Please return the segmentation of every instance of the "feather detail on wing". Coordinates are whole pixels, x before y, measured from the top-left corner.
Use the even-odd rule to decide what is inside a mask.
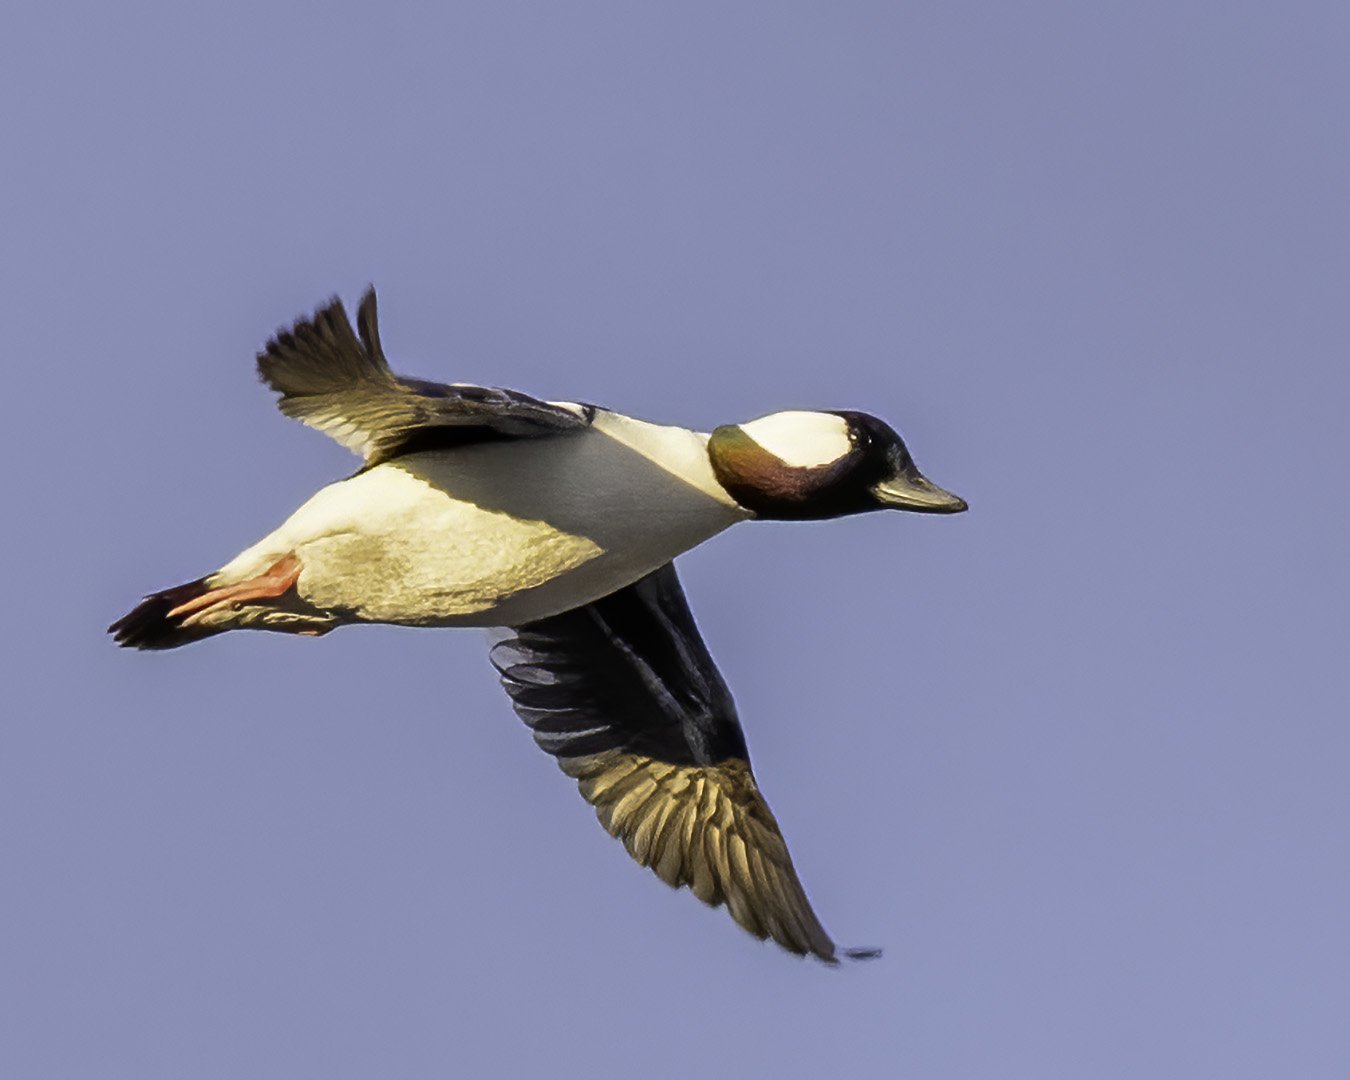
[[[360,302],[355,333],[340,300],[335,300],[289,330],[277,334],[257,357],[258,374],[279,396],[280,411],[331,437],[363,457],[367,467],[400,455],[427,449],[500,439],[556,435],[588,427],[594,410],[587,406],[548,403],[513,391],[465,385],[443,384],[400,377],[391,372],[379,341],[375,291],[370,288]]]
[[[607,831],[621,840],[632,857],[673,887],[688,887],[703,903],[726,905],[735,922],[758,938],[770,938],[791,952],[835,963],[838,951],[814,913],[796,873],[781,832],[753,777],[732,698],[697,632],[672,565],[589,606],[513,629],[514,637],[495,645],[491,655],[518,714],[531,728],[537,741],[573,779]],[[867,949],[844,952],[857,959],[875,954]]]

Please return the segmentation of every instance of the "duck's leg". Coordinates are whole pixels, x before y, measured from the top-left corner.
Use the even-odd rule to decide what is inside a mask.
[[[171,609],[167,614],[168,618],[186,621],[193,615],[222,604],[230,604],[236,611],[249,601],[272,599],[282,596],[296,584],[302,568],[300,561],[294,554],[288,554],[277,561],[262,574],[238,583],[212,589]]]
[[[340,620],[333,614],[311,607],[293,591],[303,565],[293,552],[275,561],[264,573],[226,586],[211,587],[207,578],[152,594],[109,628],[120,645],[145,649],[172,649],[230,629],[253,627],[315,636],[333,628]]]

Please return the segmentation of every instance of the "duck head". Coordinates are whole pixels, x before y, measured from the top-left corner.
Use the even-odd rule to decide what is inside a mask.
[[[779,520],[818,520],[883,509],[898,509],[924,513],[958,513],[967,509],[966,501],[934,484],[920,473],[901,437],[887,423],[860,411],[789,411],[776,413],[743,424],[718,426],[709,439],[708,453],[717,480],[739,504],[760,518]]]

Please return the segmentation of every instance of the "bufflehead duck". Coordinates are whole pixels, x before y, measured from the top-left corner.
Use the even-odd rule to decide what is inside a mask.
[[[793,952],[835,964],[840,953],[809,905],[778,826],[756,784],[731,695],[696,629],[671,560],[737,522],[753,519],[816,520],[888,508],[928,513],[960,513],[967,504],[922,476],[895,430],[864,412],[789,411],[703,433],[649,423],[588,404],[544,401],[511,391],[394,376],[380,346],[373,289],[359,305],[355,332],[339,300],[272,339],[258,358],[258,373],[279,396],[281,412],[329,435],[364,458],[357,474],[322,489],[273,532],[210,575],[150,596],[108,629],[120,645],[144,649],[175,648],[227,630],[250,628],[318,635],[350,622],[505,628],[489,653],[516,711],[636,861],[712,906],[725,903],[738,925]]]

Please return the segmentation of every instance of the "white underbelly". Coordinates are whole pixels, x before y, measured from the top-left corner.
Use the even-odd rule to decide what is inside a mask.
[[[295,547],[303,568],[297,587],[301,596],[317,607],[348,614],[364,621],[428,625],[452,625],[492,611],[516,596],[558,580],[605,554],[593,540],[554,529],[544,521],[519,519],[454,500],[410,477],[416,488],[403,506],[383,515],[378,527],[335,533],[298,543]]]
[[[304,601],[343,620],[429,626],[516,625],[581,606],[628,584],[744,517],[743,513],[651,463],[604,434],[589,432],[561,439],[501,443],[411,455],[322,489],[279,529],[220,571],[222,581],[249,576],[290,551],[303,565],[296,589]]]

